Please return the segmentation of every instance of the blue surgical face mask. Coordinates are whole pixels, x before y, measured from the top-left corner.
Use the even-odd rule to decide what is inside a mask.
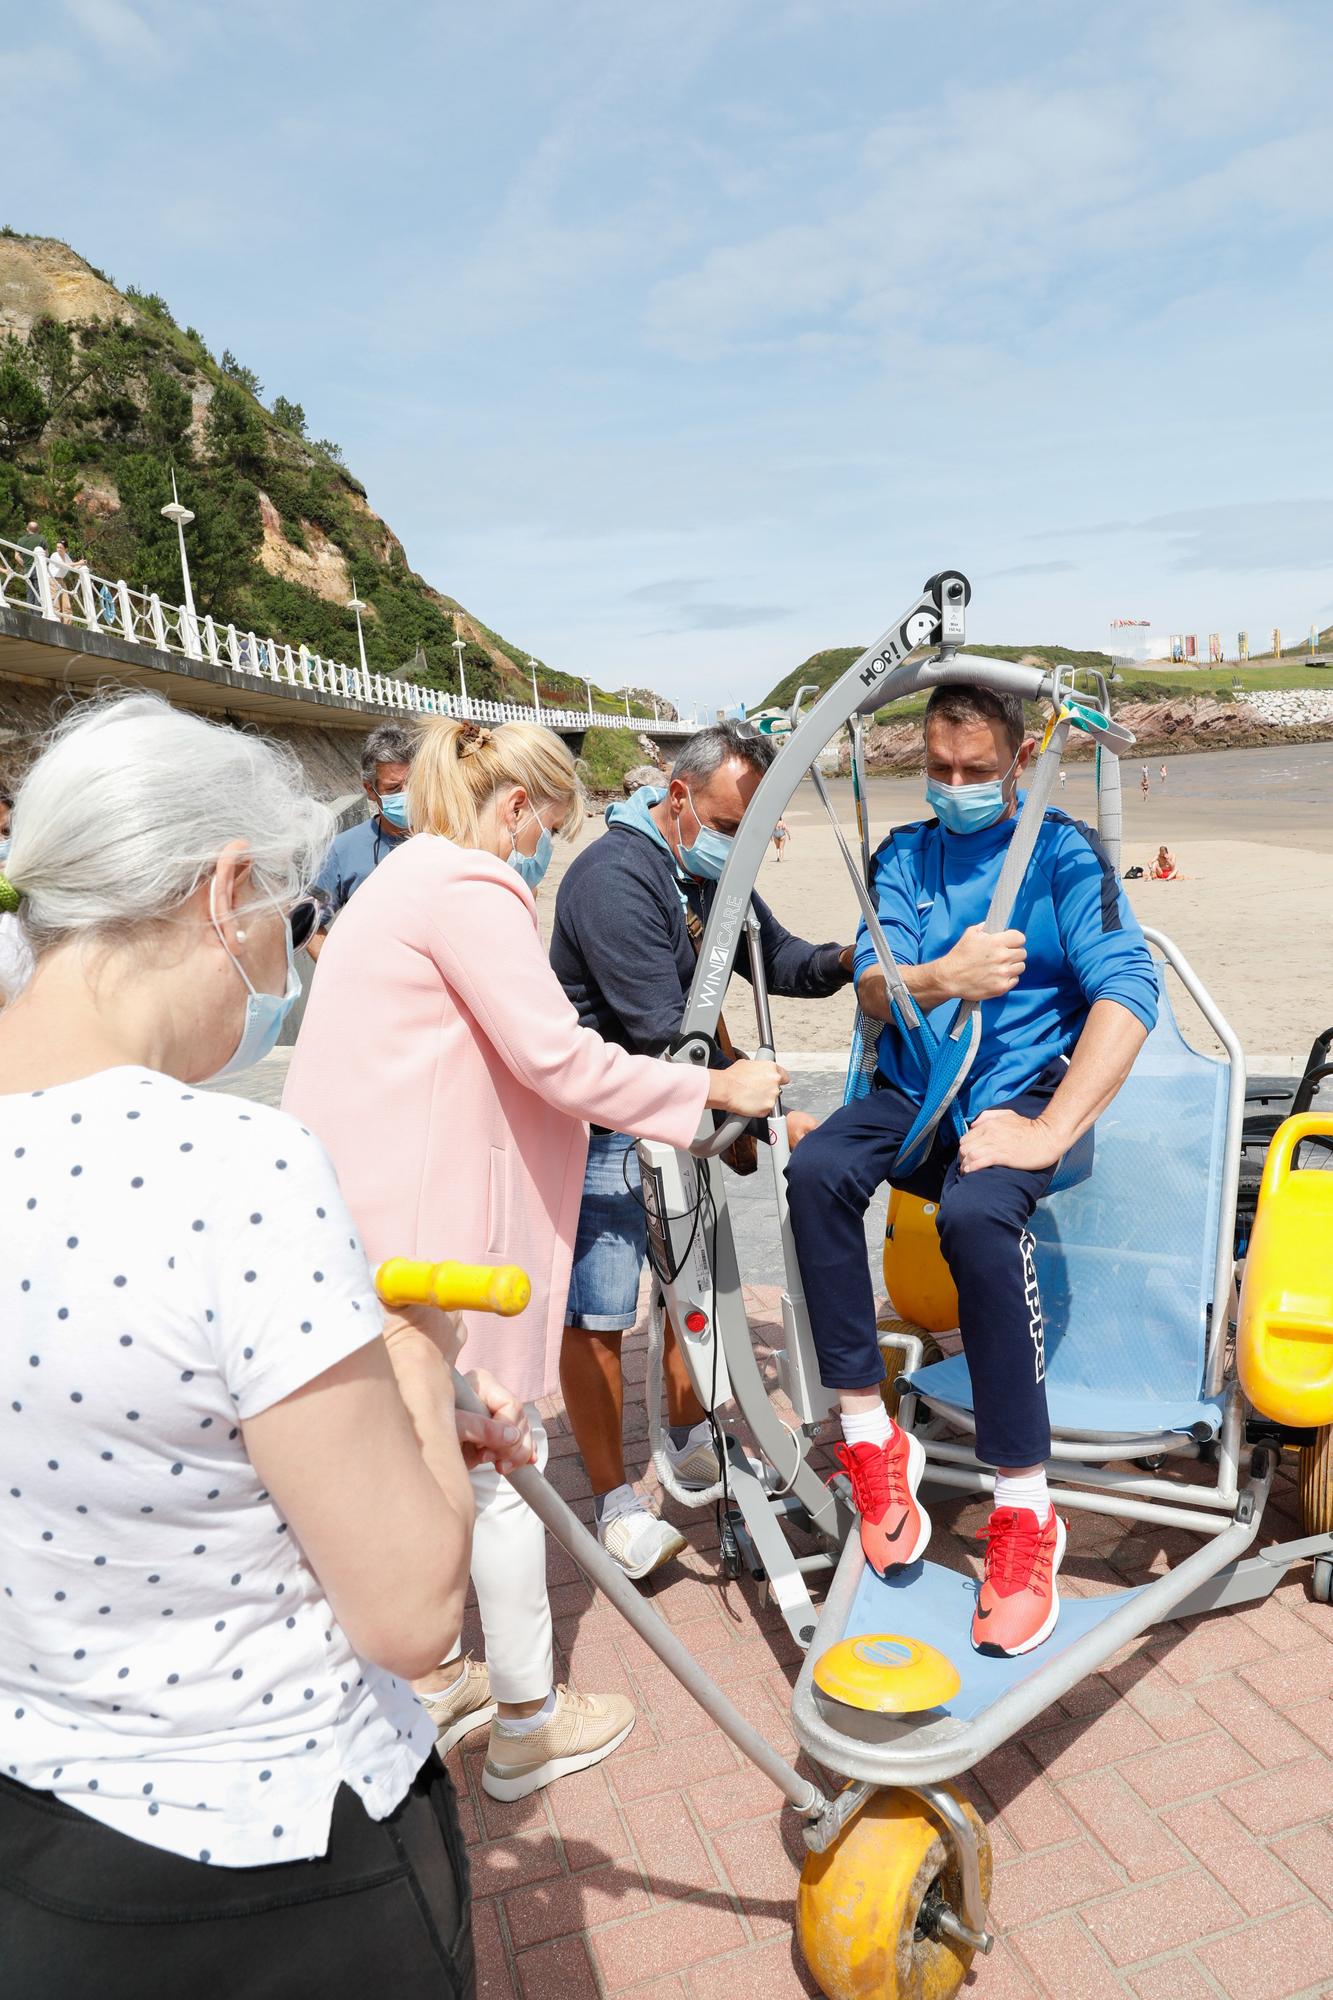
[[[395,827],[405,832],[410,830],[408,815],[407,794],[401,791],[379,796],[379,806],[382,817]]]
[[[680,859],[687,872],[696,878],[714,881],[719,880],[731,851],[734,836],[723,834],[703,822],[697,812],[692,795],[687,789],[687,795],[700,830],[692,844],[681,844]]]
[[[290,929],[284,920],[287,969],[285,989],[281,996],[257,992],[240,962],[228,946],[214,911],[214,885],[210,885],[210,921],[247,990],[246,1012],[240,1038],[232,1055],[220,1069],[203,1081],[211,1084],[248,1068],[264,1058],[276,1044],[283,1022],[302,992],[301,981],[294,964]]]
[[[7,860],[12,843],[8,836],[0,837],[0,864]]]
[[[1004,787],[1017,762],[1017,754],[1001,778],[968,785],[951,786],[928,778],[925,789],[926,800],[945,829],[955,834],[969,834],[988,829],[1000,821],[1006,810]]]
[[[516,834],[519,829],[516,825],[511,834],[511,851],[506,860],[529,889],[535,892],[548,869],[552,858],[553,845],[551,833],[542,826],[537,847],[532,856],[523,855],[517,848]],[[536,812],[530,809],[528,817],[537,818]]]

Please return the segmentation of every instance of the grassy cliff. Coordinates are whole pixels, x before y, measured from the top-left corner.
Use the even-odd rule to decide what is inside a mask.
[[[345,607],[354,589],[368,607],[362,619],[371,669],[457,692],[456,638],[464,639],[467,686],[474,697],[531,701],[530,657],[411,569],[401,541],[375,512],[335,442],[311,438],[300,402],[282,393],[268,398],[253,371],[227,351],[216,357],[195,327],[180,328],[164,298],[132,287],[122,290],[62,243],[0,229],[0,534],[13,539],[34,514],[49,537],[62,533],[96,572],[179,602],[181,586],[175,528],[161,517],[175,473],[180,499],[196,516],[185,534],[199,611],[348,662],[357,659],[354,617]],[[584,682],[537,662],[543,701],[585,707]],[[594,689],[594,707],[615,711],[620,695]]]

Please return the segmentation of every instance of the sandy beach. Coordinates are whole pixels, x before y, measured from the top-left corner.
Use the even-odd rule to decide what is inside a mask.
[[[1165,884],[1143,880],[1125,885],[1140,922],[1165,931],[1190,960],[1240,1037],[1251,1071],[1278,1074],[1300,1066],[1312,1038],[1333,1016],[1333,745],[1318,744],[1167,758],[1165,783],[1159,779],[1160,757],[1149,761],[1149,799],[1140,797],[1141,758],[1125,760],[1123,869],[1137,863],[1147,868],[1161,841],[1170,846],[1186,879]],[[793,835],[781,865],[771,849],[760,876],[760,892],[790,929],[813,940],[852,938],[857,918],[855,899],[819,800],[807,780],[784,815]],[[849,993],[823,1003],[776,999],[773,1013],[781,1051],[798,1057],[847,1049],[854,1009]],[[869,786],[874,840],[894,826],[924,816],[921,780],[873,779]],[[1056,805],[1095,824],[1095,793],[1091,768],[1072,764]],[[749,986],[734,980],[727,1016],[739,1045],[753,1044]],[[1187,1038],[1208,1051],[1218,1046],[1190,1003],[1177,995],[1177,1011]],[[576,851],[557,841],[557,855],[539,901],[547,927],[560,874]],[[833,780],[829,788],[844,827],[855,845],[855,812],[848,782]],[[580,845],[603,831],[599,817],[588,820]]]

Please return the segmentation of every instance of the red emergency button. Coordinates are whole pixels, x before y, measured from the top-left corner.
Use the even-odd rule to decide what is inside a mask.
[[[696,1335],[706,1331],[708,1324],[707,1316],[701,1310],[695,1309],[686,1314],[684,1323],[687,1330],[691,1333]]]

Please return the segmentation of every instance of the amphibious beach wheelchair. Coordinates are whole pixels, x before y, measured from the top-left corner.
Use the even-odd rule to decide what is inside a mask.
[[[968,1643],[973,1575],[926,1560],[882,1580],[866,1566],[842,1479],[826,1485],[810,1454],[833,1399],[820,1384],[786,1209],[786,1127],[780,1105],[767,1125],[783,1266],[780,1402],[770,1395],[750,1331],[718,1155],[737,1131],[706,1122],[689,1153],[644,1141],[639,1148],[658,1303],[648,1393],[650,1425],[659,1448],[661,1314],[669,1313],[699,1395],[713,1416],[725,1466],[719,1486],[702,1495],[677,1493],[662,1449],[654,1457],[663,1485],[688,1505],[722,1503],[724,1561],[758,1580],[807,1654],[793,1693],[794,1729],[805,1750],[845,1786],[825,1795],[760,1740],[553,1493],[529,1470],[515,1477],[541,1517],[695,1697],[802,1815],[808,1854],[798,1898],[798,1930],[807,1961],[829,2000],[948,2000],[977,1950],[988,1950],[989,1847],[981,1820],[950,1784],[1154,1622],[1266,1597],[1293,1562],[1314,1561],[1317,1595],[1328,1601],[1333,1580],[1333,1176],[1299,1171],[1300,1144],[1330,1127],[1314,1113],[1280,1129],[1239,1308],[1241,1373],[1230,1337],[1236,1299],[1233,1235],[1245,1102],[1244,1054],[1201,980],[1165,936],[1147,933],[1159,961],[1162,1009],[1123,1090],[1063,1166],[1031,1224],[1046,1327],[1047,1385],[1054,1441],[1049,1471],[1055,1505],[1198,1534],[1199,1548],[1137,1587],[1066,1596],[1048,1641],[1018,1659],[978,1655]],[[790,728],[743,821],[711,906],[675,1061],[707,1062],[737,951],[747,950],[761,1053],[773,1053],[772,1029],[751,894],[774,824],[826,745],[848,727],[857,803],[863,805],[862,717],[949,680],[976,682],[1051,704],[1052,719],[987,922],[1005,929],[1070,727],[1097,740],[1100,836],[1118,862],[1120,750],[1129,746],[1098,680],[960,653],[969,585],[947,572]],[[988,1491],[993,1478],[972,1450],[971,1386],[961,1353],[927,1360],[924,1331],[901,1325],[889,1339],[899,1421],[923,1440],[927,1497]],[[949,1035],[922,1051],[922,1133],[950,1116],[978,1031],[963,1009]],[[1283,1446],[1303,1450],[1304,1538],[1253,1552]],[[897,974],[869,895],[870,830],[862,810],[860,865],[837,834],[892,995]],[[914,1236],[907,1291],[938,1306],[949,1285],[930,1229]],[[1222,1059],[1198,1053],[1179,1032],[1167,987],[1168,969],[1222,1047]],[[871,1029],[859,1024],[847,1088],[862,1088]]]

